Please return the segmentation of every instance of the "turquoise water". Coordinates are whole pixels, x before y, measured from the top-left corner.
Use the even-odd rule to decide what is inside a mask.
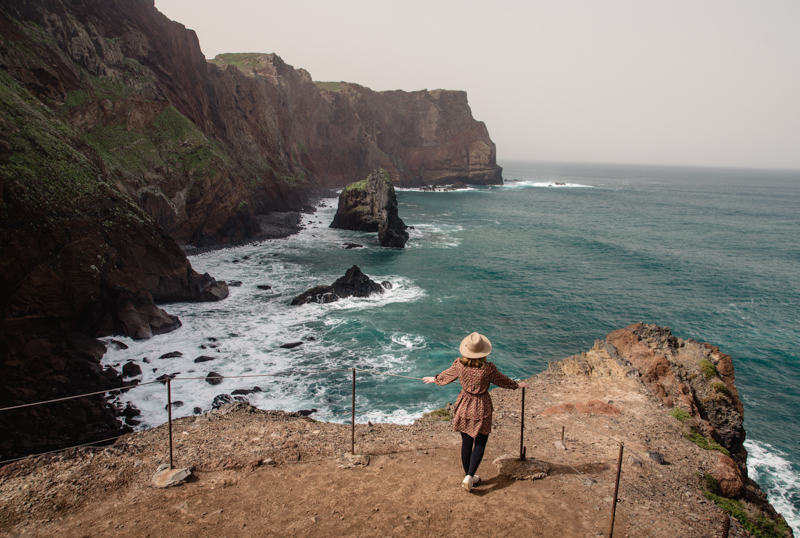
[[[488,335],[494,346],[492,358],[505,374],[521,379],[544,370],[548,362],[585,351],[611,331],[640,321],[670,326],[675,336],[711,342],[734,358],[737,383],[745,408],[751,474],[766,488],[774,505],[800,530],[800,443],[798,350],[800,346],[800,172],[502,162],[507,186],[475,188],[456,192],[398,192],[400,217],[414,228],[406,250],[380,249],[375,235],[328,229],[336,200],[306,219],[307,228],[295,237],[192,257],[194,267],[222,279],[243,281],[227,300],[216,304],[167,306],[185,322],[182,330],[106,354],[108,365],[134,360],[144,368],[143,382],[167,372],[204,377],[209,370],[230,376],[358,366],[411,377],[435,374],[451,364],[461,339],[474,330]],[[215,395],[258,385],[263,391],[247,397],[257,406],[292,410],[315,407],[333,421],[350,406],[349,372],[279,378],[231,379],[214,388],[201,381],[174,383],[175,398],[186,403],[176,412],[190,415],[194,407],[208,410]],[[416,380],[359,373],[358,420],[407,421],[454,399],[459,387],[432,388]],[[289,299],[310,287],[335,280],[354,264],[375,280],[393,282],[393,289],[380,298],[348,300],[328,305],[288,306]],[[123,396],[142,409],[145,427],[165,421],[163,387],[153,384]],[[183,358],[161,360],[156,357],[173,349],[185,353]],[[192,358],[211,354],[216,360],[197,365]],[[344,242],[362,243],[363,249],[343,250]],[[300,340],[304,344],[289,351],[279,345]],[[217,348],[200,350],[215,337]],[[259,283],[273,286],[269,291],[257,290]]]

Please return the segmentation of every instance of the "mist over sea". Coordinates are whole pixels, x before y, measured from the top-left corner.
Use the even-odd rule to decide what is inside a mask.
[[[800,171],[750,170],[515,162],[503,162],[506,186],[473,188],[452,192],[398,191],[400,217],[413,228],[406,250],[380,248],[376,235],[329,229],[337,201],[328,199],[316,214],[304,217],[306,229],[290,238],[211,252],[190,258],[195,269],[226,281],[242,281],[222,303],[166,305],[165,310],[182,318],[182,329],[141,342],[124,339],[128,350],[108,350],[103,363],[118,368],[130,360],[141,366],[144,383],[164,374],[203,378],[212,371],[228,377],[357,367],[417,378],[444,370],[457,355],[458,342],[472,330],[486,334],[493,343],[492,361],[507,375],[522,379],[546,369],[548,362],[585,351],[611,331],[641,321],[670,327],[676,337],[710,342],[734,358],[737,388],[744,403],[750,471],[796,532],[800,532],[800,359]],[[226,379],[215,387],[202,380],[177,381],[172,384],[173,399],[183,403],[172,412],[179,417],[210,409],[215,396],[239,389],[261,389],[244,397],[261,408],[286,410],[317,409],[318,420],[349,420],[352,375],[347,371],[279,377]],[[358,376],[357,420],[408,422],[455,399],[459,386],[431,387],[416,380],[363,373]],[[356,264],[375,281],[389,280],[394,287],[382,296],[321,305],[289,306],[290,299],[313,286],[331,283]],[[166,422],[164,386],[155,384],[136,388],[120,397],[142,410],[142,429]],[[361,243],[365,248],[345,250],[343,243]],[[296,341],[304,343],[289,350],[279,346]],[[176,350],[182,357],[158,358]],[[194,363],[198,356],[213,357],[208,362]]]

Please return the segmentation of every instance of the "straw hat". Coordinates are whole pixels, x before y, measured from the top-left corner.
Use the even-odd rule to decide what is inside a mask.
[[[464,357],[471,358],[481,358],[486,356],[491,352],[492,346],[488,338],[476,332],[474,332],[462,340],[459,350]]]

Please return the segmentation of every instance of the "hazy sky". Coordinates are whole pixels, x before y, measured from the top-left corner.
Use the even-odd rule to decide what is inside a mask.
[[[502,164],[503,159],[789,168],[800,169],[800,1],[567,0],[533,1],[408,0],[389,2],[378,0],[156,0],[157,9],[197,32],[204,54],[210,58],[222,52],[275,52],[294,67],[307,69],[315,80],[356,82],[376,90],[458,89],[467,91],[474,117],[486,123]]]

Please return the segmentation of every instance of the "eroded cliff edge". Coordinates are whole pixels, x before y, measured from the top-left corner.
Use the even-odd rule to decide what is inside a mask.
[[[564,536],[607,535],[620,443],[624,443],[614,535],[672,538],[769,536],[785,538],[793,535],[756,485],[722,462],[725,445],[735,450],[736,444],[708,431],[737,420],[711,420],[707,425],[685,398],[664,399],[674,388],[722,414],[742,419],[735,397],[720,398],[716,383],[733,383],[733,371],[722,372],[729,358],[708,344],[674,337],[667,328],[637,324],[611,333],[587,351],[550,364],[546,370],[527,379],[524,440],[528,456],[550,468],[546,478],[517,481],[500,475],[492,462],[500,454],[519,454],[521,392],[496,388],[491,391],[494,408],[493,430],[480,471],[483,483],[468,494],[461,489],[460,441],[442,409],[411,425],[358,423],[352,438],[349,424],[320,422],[297,413],[259,410],[240,400],[200,415],[179,418],[174,423],[176,466],[193,466],[196,480],[168,492],[151,487],[152,472],[169,459],[167,425],[125,436],[112,447],[80,449],[25,460],[0,468],[0,533],[77,536],[111,530],[120,537],[181,532],[191,537],[211,525],[245,530],[252,534],[352,535],[364,521],[369,534],[394,535],[399,521],[405,535],[424,536],[441,531],[442,520],[490,534],[503,527],[505,534],[550,536],[555,528]],[[334,463],[354,439],[356,453],[370,456],[367,468],[341,469]],[[719,439],[718,447],[689,436],[699,432],[707,440]],[[401,492],[406,502],[399,503],[386,489]],[[732,508],[738,520],[730,520],[723,510]],[[659,363],[660,376],[652,377],[653,366]],[[135,497],[135,504],[118,501]]]

